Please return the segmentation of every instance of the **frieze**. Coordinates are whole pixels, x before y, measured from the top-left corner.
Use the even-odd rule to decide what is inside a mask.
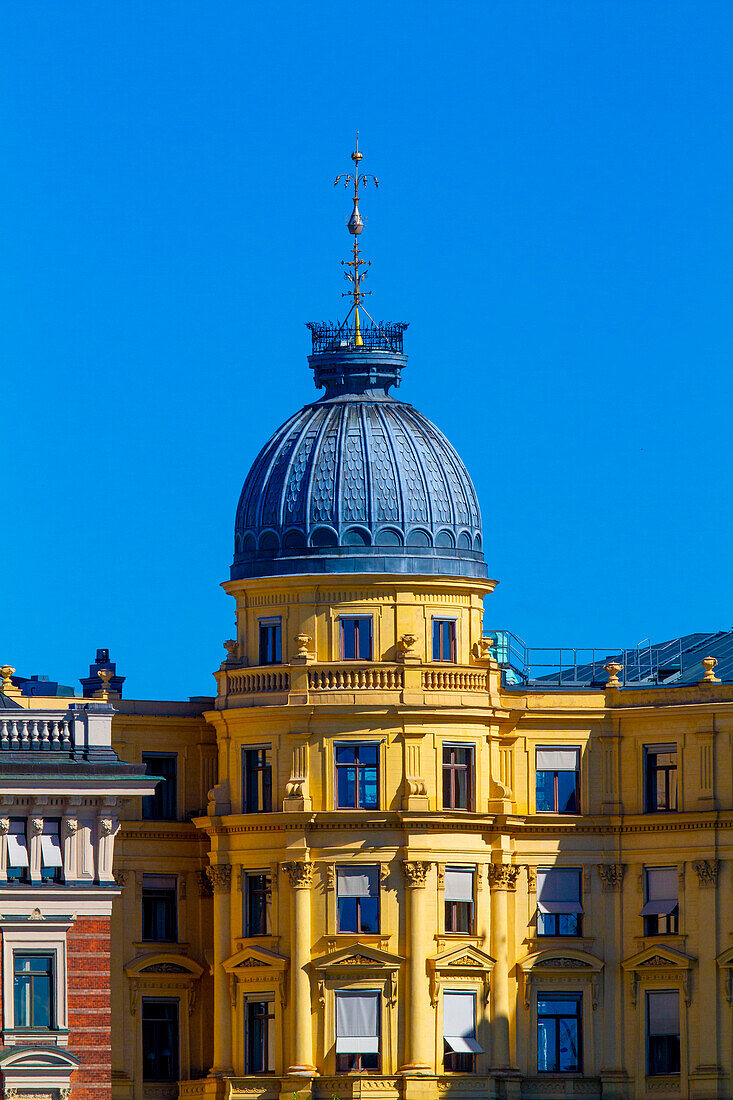
[[[338,964],[340,966],[365,966],[374,967],[378,965],[373,958],[359,954],[355,954],[340,960]]]
[[[141,974],[185,974],[192,976],[190,971],[184,967],[173,963],[158,963],[142,968],[140,971]]]
[[[535,969],[540,968],[560,968],[591,969],[590,965],[584,961],[569,957],[551,957],[553,958],[543,959],[535,964]]]

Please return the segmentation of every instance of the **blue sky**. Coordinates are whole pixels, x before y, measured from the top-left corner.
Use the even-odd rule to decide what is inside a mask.
[[[332,178],[348,168],[355,127],[381,188],[363,203],[375,316],[409,320],[409,361],[400,394],[437,422],[463,456],[481,499],[489,573],[502,583],[488,603],[486,627],[508,627],[535,645],[634,645],[643,638],[731,627],[731,378],[733,250],[733,8],[730,3],[645,0],[373,3],[89,2],[0,5],[0,85],[4,122],[0,184],[3,526],[0,661],[75,684],[99,646],[110,646],[131,696],[180,698],[212,692],[223,640],[232,634],[233,604],[217,585],[229,574],[235,506],[247,470],[263,441],[294,409],[313,398],[305,320],[338,316],[349,203]]]

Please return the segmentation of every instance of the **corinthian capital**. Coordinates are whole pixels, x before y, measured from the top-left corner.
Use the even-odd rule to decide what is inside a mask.
[[[488,865],[488,875],[490,888],[493,890],[502,890],[515,891],[518,876],[520,869],[519,865],[492,863]]]
[[[693,867],[697,875],[699,886],[704,887],[713,887],[717,885],[718,878],[720,867],[720,859],[710,859],[706,860],[693,861]]]
[[[430,863],[426,861],[412,861],[404,860],[403,864],[408,888],[421,888],[425,886],[427,873],[430,867]]]
[[[602,882],[602,889],[605,891],[611,891],[620,890],[625,870],[625,864],[598,864],[598,872]]]
[[[212,889],[214,893],[221,893],[230,891],[232,869],[230,864],[213,865],[206,868],[206,874]]]
[[[313,883],[313,863],[303,860],[286,862],[281,865],[284,872],[288,875],[290,882],[292,888],[311,888]]]

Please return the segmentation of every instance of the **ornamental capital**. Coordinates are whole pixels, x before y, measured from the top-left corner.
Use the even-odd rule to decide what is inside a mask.
[[[304,860],[298,860],[281,863],[282,870],[288,875],[292,889],[310,889],[313,884],[313,865],[310,861]]]
[[[228,892],[231,887],[231,881],[232,869],[230,864],[220,864],[218,865],[208,866],[205,870],[209,882],[214,893],[221,893]]]
[[[0,835],[3,835],[9,833],[10,823],[10,819],[7,817],[0,817]]]
[[[531,892],[536,892],[537,888],[537,867],[535,866],[526,865],[526,870],[528,890]]]
[[[698,877],[698,883],[700,887],[716,887],[720,868],[720,859],[711,859],[706,860],[693,861],[692,865]]]
[[[34,834],[38,835],[43,833],[44,825],[44,821],[42,817],[33,817],[31,820],[31,826]]]
[[[414,861],[402,860],[408,888],[423,888],[426,883],[426,877],[431,864],[426,861]]]
[[[597,867],[604,891],[615,891],[620,890],[625,871],[625,864],[607,863],[609,864],[598,864]]]
[[[66,818],[64,822],[65,828],[68,835],[72,836],[77,833],[78,829],[78,820],[75,818]]]
[[[502,890],[515,891],[517,880],[520,870],[520,865],[496,863],[492,863],[488,865],[488,875],[490,888],[493,890]]]
[[[100,818],[100,825],[101,833],[105,836],[111,835],[112,831],[113,833],[114,824],[111,818]]]

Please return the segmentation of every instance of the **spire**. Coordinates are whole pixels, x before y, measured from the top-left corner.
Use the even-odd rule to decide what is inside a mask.
[[[361,285],[369,272],[361,269],[370,267],[371,261],[361,260],[359,246],[359,237],[365,226],[359,208],[359,187],[366,187],[370,180],[378,188],[378,180],[374,176],[360,173],[360,163],[364,155],[359,149],[359,134],[357,130],[355,151],[351,155],[355,171],[338,175],[334,183],[336,187],[342,180],[346,188],[353,186],[353,209],[347,225],[349,231],[353,237],[353,251],[351,260],[341,262],[345,269],[345,277],[351,284],[351,289],[343,294],[352,298],[352,305],[344,321],[344,326],[352,313],[354,314],[354,346],[362,348],[363,342],[360,326],[360,305],[366,315],[374,323],[363,304],[363,298],[372,291],[362,291]]]

